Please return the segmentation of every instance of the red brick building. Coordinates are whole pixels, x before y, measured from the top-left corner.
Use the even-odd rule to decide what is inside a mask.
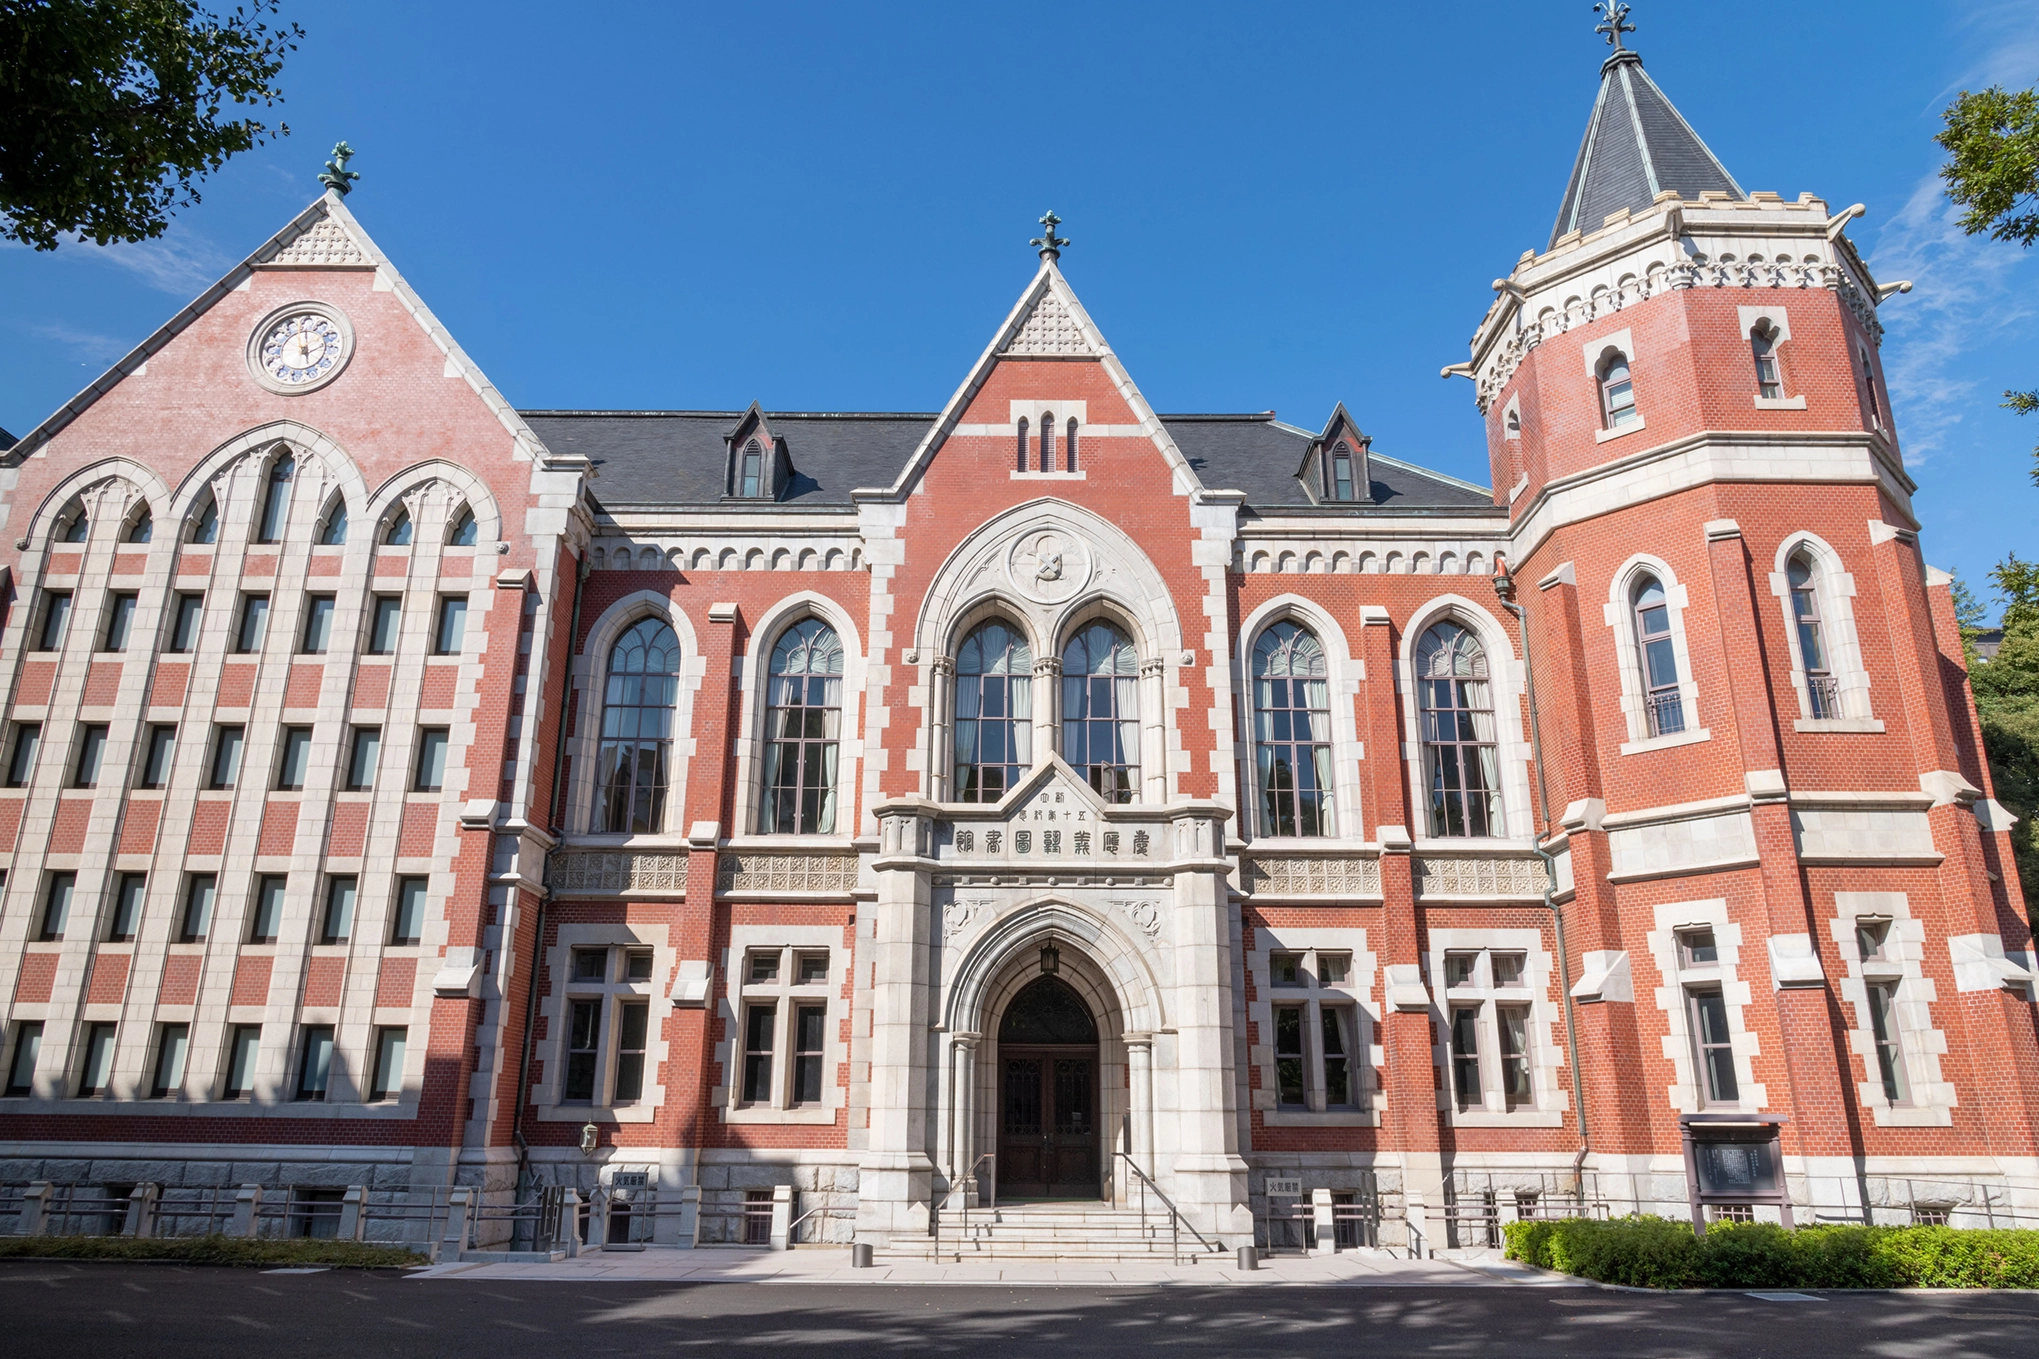
[[[1259,415],[1156,415],[1064,277],[1050,220],[1038,271],[938,414],[514,410],[330,192],[3,458],[5,783],[0,789],[0,1180],[187,1191],[252,1183],[306,1205],[362,1185],[386,1235],[416,1234],[456,1187],[497,1208],[567,1185],[634,1205],[615,1239],[729,1239],[748,1201],[791,1185],[809,1238],[952,1250],[962,1202],[1099,1200],[1045,1249],[1089,1249],[1151,1184],[1213,1243],[1285,1240],[1295,1199],[1325,1191],[1441,1241],[1478,1241],[1490,1217],[1561,1209],[1974,1220],[2039,1203],[2039,1062],[2031,939],[1970,703],[1945,575],[1925,565],[1879,363],[1878,284],[1827,203],[1743,191],[1624,48],[1615,48],[1548,248],[1517,260],[1461,364],[1488,425],[1491,491],[1379,453],[1342,404],[1316,429]]]

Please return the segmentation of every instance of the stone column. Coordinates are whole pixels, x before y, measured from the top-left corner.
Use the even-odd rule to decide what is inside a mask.
[[[1153,1155],[1153,1126],[1152,1033],[1135,1031],[1124,1035],[1127,1056],[1130,1088],[1130,1152],[1137,1167],[1151,1177],[1155,1174]]]
[[[1247,1166],[1240,1152],[1233,1026],[1235,955],[1228,878],[1233,863],[1222,855],[1223,827],[1232,810],[1212,801],[1183,801],[1169,808],[1175,889],[1172,996],[1169,1007],[1177,1029],[1171,1068],[1174,1155],[1170,1165],[1153,1167],[1155,1178],[1199,1228],[1235,1241],[1251,1239],[1252,1221],[1247,1194]]]
[[[930,665],[929,676],[930,741],[927,786],[929,798],[937,802],[949,800],[953,795],[949,788],[952,772],[953,748],[954,662],[949,656],[937,656]]]
[[[1158,656],[1141,662],[1138,693],[1141,725],[1141,788],[1138,795],[1144,801],[1158,804],[1167,800],[1167,790],[1166,661]]]
[[[952,1035],[952,1090],[951,1183],[960,1182],[964,1201],[971,1201],[975,1196],[976,1127],[976,1106],[977,1084],[976,1060],[981,1034],[974,1032],[960,1032]]]
[[[1038,765],[1059,748],[1062,664],[1059,657],[1036,657],[1034,661],[1032,689],[1033,704],[1031,765]]]
[[[930,1150],[939,1129],[931,1127],[928,1093],[932,1042],[932,924],[930,843],[936,806],[922,798],[908,797],[885,801],[875,808],[881,840],[873,865],[876,895],[867,915],[860,912],[858,956],[870,958],[869,1125],[861,1164],[857,1240],[883,1246],[895,1235],[925,1234],[935,1166]]]

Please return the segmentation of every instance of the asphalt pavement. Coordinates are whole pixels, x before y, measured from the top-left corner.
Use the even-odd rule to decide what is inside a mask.
[[[0,1353],[15,1359],[68,1356],[210,1359],[391,1355],[486,1359],[829,1352],[847,1356],[1095,1356],[1154,1349],[1182,1355],[1320,1356],[1474,1355],[1541,1356],[1734,1356],[1738,1359],[1813,1359],[1817,1356],[2031,1356],[2039,1353],[2039,1295],[2014,1293],[1648,1294],[1597,1288],[1470,1288],[1379,1286],[1366,1289],[943,1285],[901,1287],[807,1283],[496,1282],[409,1278],[395,1271],[290,1273],[125,1264],[0,1262]]]

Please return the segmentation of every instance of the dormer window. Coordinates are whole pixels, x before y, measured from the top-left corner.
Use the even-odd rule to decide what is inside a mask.
[[[742,451],[739,481],[739,495],[745,498],[756,498],[762,493],[763,475],[763,450],[758,440],[752,438]]]
[[[1614,350],[1604,360],[1600,369],[1599,382],[1604,427],[1609,430],[1623,428],[1640,420],[1636,407],[1629,361],[1626,355]]]
[[[1349,502],[1355,499],[1355,482],[1351,449],[1348,444],[1341,442],[1335,447],[1331,460],[1331,499],[1342,502]]]

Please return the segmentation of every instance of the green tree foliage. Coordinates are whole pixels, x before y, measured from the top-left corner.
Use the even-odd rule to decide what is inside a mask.
[[[175,208],[200,201],[195,183],[234,155],[287,132],[238,111],[275,105],[283,98],[276,80],[302,29],[268,22],[280,0],[253,0],[222,18],[187,0],[0,0],[0,235],[47,251],[64,236],[72,232],[101,244],[159,237]]]
[[[1964,90],[1944,112],[1944,127],[1935,139],[1950,155],[1941,172],[1948,198],[1965,209],[1960,224],[1969,235],[1987,233],[1994,239],[2030,247],[2039,236],[2039,87],[2010,94],[1994,85],[1976,94]],[[2039,409],[2039,389],[2005,392],[2004,407],[2027,415]],[[2035,449],[2033,480],[2039,485],[2039,449]]]
[[[2026,562],[2013,553],[1989,572],[2005,607],[2002,620],[2003,640],[1994,658],[1984,664],[1970,656],[1970,678],[1996,798],[2020,820],[2010,834],[2028,913],[2039,903],[2039,562]]]

